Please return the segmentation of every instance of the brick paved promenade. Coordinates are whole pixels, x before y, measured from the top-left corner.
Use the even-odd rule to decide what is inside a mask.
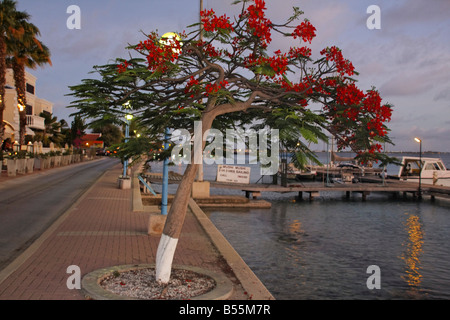
[[[82,300],[87,299],[81,290],[67,288],[66,282],[68,278],[67,267],[71,265],[79,265],[82,276],[92,271],[106,267],[129,264],[143,264],[154,263],[159,240],[159,236],[148,236],[149,212],[133,210],[133,189],[125,190],[118,189],[117,178],[121,173],[120,163],[104,173],[90,189],[29,248],[10,265],[0,272],[0,300]],[[214,243],[191,210],[187,215],[174,260],[174,264],[194,266],[226,274],[234,284],[234,291],[230,299],[248,299],[249,296],[267,298],[263,294],[258,296],[259,288],[253,294],[251,285],[244,288],[240,280],[248,276],[237,274],[247,266],[241,266],[235,257],[231,260],[231,264],[236,273],[230,272],[230,267]],[[223,243],[219,246],[227,245]]]

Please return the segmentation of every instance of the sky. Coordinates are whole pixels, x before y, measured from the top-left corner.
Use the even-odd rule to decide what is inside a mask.
[[[443,151],[450,152],[450,32],[450,0],[279,0],[266,0],[268,17],[274,22],[284,22],[292,13],[292,7],[299,7],[317,30],[317,36],[310,46],[315,57],[325,47],[335,45],[342,49],[344,56],[352,62],[358,72],[358,87],[364,91],[375,87],[380,93],[384,103],[391,103],[394,107],[392,120],[388,125],[391,130],[390,134],[395,146],[386,146],[388,151],[418,151],[419,147],[414,137],[422,138],[422,150]],[[95,65],[111,63],[116,58],[127,58],[126,46],[145,39],[141,31],[147,33],[156,30],[161,34],[169,31],[180,32],[199,20],[199,0],[68,0],[16,0],[18,10],[25,11],[31,16],[30,21],[41,30],[40,40],[50,48],[52,65],[28,71],[37,76],[36,95],[53,103],[53,114],[69,123],[73,120],[69,115],[77,110],[68,107],[73,99],[69,94],[69,86],[80,84],[82,79],[96,77],[90,73]],[[232,17],[239,12],[240,6],[232,5],[233,0],[204,0],[205,9],[214,9],[217,14]],[[74,12],[66,12],[71,4],[80,7],[80,29],[68,29],[67,24]],[[368,29],[374,13],[367,8],[372,5],[379,6],[380,29]],[[280,38],[274,38],[272,45],[278,49],[288,51],[289,47],[300,45]]]

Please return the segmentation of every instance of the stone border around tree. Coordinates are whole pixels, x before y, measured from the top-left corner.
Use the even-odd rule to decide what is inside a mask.
[[[140,269],[151,268],[155,268],[155,264],[138,264],[134,265],[120,265],[96,270],[89,273],[84,276],[81,283],[82,289],[86,297],[95,300],[142,300],[138,298],[122,296],[115,294],[106,290],[100,285],[101,281],[115,272],[123,272]],[[195,297],[191,297],[190,300],[225,300],[229,298],[233,291],[233,284],[226,276],[204,269],[198,267],[181,265],[173,265],[171,268],[191,271],[200,274],[208,276],[215,280],[216,286],[212,290],[204,294]]]

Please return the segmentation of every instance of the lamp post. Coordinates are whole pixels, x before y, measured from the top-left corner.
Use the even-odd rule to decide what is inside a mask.
[[[422,161],[422,140],[416,137],[414,140],[419,143],[420,147],[419,162],[419,187],[418,196],[420,200],[422,197],[421,179],[423,166]]]
[[[133,118],[133,115],[129,114],[128,113],[125,117],[126,121],[125,134],[125,143],[127,143],[129,138],[129,126],[130,122]],[[128,159],[124,159],[123,174],[123,178],[127,177],[127,171],[128,163]]]
[[[163,162],[163,177],[162,192],[161,213],[163,215],[167,215],[168,201],[168,171],[169,157],[166,157]],[[169,147],[169,143],[168,141],[170,137],[169,135],[170,131],[169,128],[165,128],[164,145],[164,150],[166,151]]]
[[[167,210],[168,206],[168,171],[169,157],[166,157],[163,162],[163,177],[162,188],[161,211],[161,215],[166,215],[168,214]],[[179,41],[181,40],[178,34],[172,32],[168,32],[163,35],[160,40],[160,45],[170,45],[173,38]],[[164,149],[165,151],[169,148],[170,130],[169,128],[165,128],[164,139]],[[173,49],[175,53],[179,53],[179,50]]]

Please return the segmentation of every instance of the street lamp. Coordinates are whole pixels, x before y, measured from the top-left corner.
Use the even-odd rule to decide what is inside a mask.
[[[165,157],[163,163],[163,177],[162,192],[161,213],[163,215],[167,215],[168,201],[168,173],[169,157]],[[165,129],[164,143],[163,147],[165,151],[169,148],[169,142],[170,135],[169,137],[170,132],[169,127]]]
[[[181,37],[177,34],[173,32],[167,32],[161,37],[160,41],[159,41],[161,45],[167,46],[168,45],[172,45],[177,41],[182,45],[181,41]],[[173,48],[172,51],[177,54],[179,54],[181,53],[181,49],[179,49]]]
[[[125,116],[125,125],[126,123],[125,130],[125,143],[127,143],[129,138],[129,130],[130,122],[133,118],[133,115],[129,113],[128,112]],[[124,159],[123,172],[123,178],[127,177],[127,171],[128,163],[128,159]],[[130,101],[127,101],[127,102],[123,104],[123,106],[125,109],[129,109],[131,108]]]
[[[422,140],[416,137],[415,136],[414,140],[419,143],[420,147],[419,170],[420,170],[419,173],[419,200],[422,196],[421,179],[422,171],[423,167],[422,160]]]
[[[161,211],[161,215],[167,215],[168,201],[168,171],[169,157],[166,157],[163,162],[163,177],[162,188]],[[163,35],[160,40],[160,45],[171,45],[174,39],[180,41],[181,39],[178,34],[172,32],[168,32]],[[164,150],[167,150],[169,148],[170,130],[169,128],[165,128],[164,139]],[[179,49],[173,49],[174,53],[180,54],[181,50]]]
[[[33,153],[33,149],[34,149],[32,144],[30,140],[27,145],[27,152],[29,153]]]
[[[130,122],[133,118],[133,115],[129,114],[128,113],[125,117],[126,121],[125,134],[125,143],[127,143],[129,138],[129,128]],[[128,158],[124,159],[123,176],[125,178],[127,176]]]
[[[19,152],[20,148],[20,143],[19,145],[18,141],[15,141],[13,145],[13,151],[15,152]]]

